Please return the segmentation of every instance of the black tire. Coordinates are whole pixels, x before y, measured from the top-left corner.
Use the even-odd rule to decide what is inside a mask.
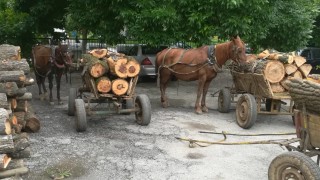
[[[236,118],[237,124],[241,127],[245,129],[248,129],[252,127],[255,122],[257,118],[257,106],[256,101],[253,95],[249,94],[244,94],[243,93],[237,102],[236,111]]]
[[[135,107],[140,109],[140,111],[136,112],[135,111],[136,122],[140,125],[145,126],[149,124],[151,120],[151,104],[149,99],[147,95],[143,94],[136,96],[135,105]]]
[[[77,97],[77,90],[74,88],[70,88],[69,91],[68,106],[68,115],[70,116],[74,116],[75,114],[75,100]]]
[[[231,94],[229,89],[225,88],[224,88],[220,90],[218,98],[218,111],[222,113],[228,113],[230,109],[231,103]]]
[[[134,107],[133,100],[131,99],[126,99],[128,100],[123,100],[122,105],[122,109],[133,109]],[[129,115],[132,113],[128,112],[126,113],[121,113],[125,115]]]
[[[83,100],[81,99],[75,99],[75,106],[76,112],[75,125],[76,131],[81,132],[86,131],[87,125],[86,112],[85,108],[85,104]]]
[[[268,99],[267,97],[265,105],[266,111],[270,111],[269,112],[271,111],[272,99]],[[280,112],[281,108],[281,103],[278,107],[278,112]]]
[[[269,164],[268,174],[269,180],[290,179],[295,179],[316,180],[320,180],[320,170],[318,165],[309,157],[302,153],[298,152],[288,152],[280,155],[273,159],[270,165]]]

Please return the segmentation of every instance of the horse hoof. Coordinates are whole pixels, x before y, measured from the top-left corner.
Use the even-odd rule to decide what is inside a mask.
[[[164,102],[162,102],[162,106],[163,108],[167,108],[168,107],[168,103]]]
[[[196,110],[195,113],[199,115],[201,115],[203,112],[200,110]]]
[[[202,112],[207,113],[208,113],[208,108],[205,106],[202,107]]]
[[[50,105],[54,105],[54,102],[50,102]]]

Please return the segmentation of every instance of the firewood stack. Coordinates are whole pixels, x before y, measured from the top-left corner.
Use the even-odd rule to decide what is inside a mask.
[[[98,92],[102,94],[110,93],[119,96],[126,94],[130,88],[132,78],[137,77],[140,71],[140,65],[134,58],[127,56],[123,54],[110,52],[106,49],[95,49],[86,54],[83,55],[83,61],[85,68],[85,70],[89,73],[91,77],[95,79],[95,85]]]
[[[27,132],[35,132],[39,130],[40,126],[39,119],[35,116],[29,103],[32,98],[32,94],[28,92],[26,87],[34,84],[34,80],[28,76],[30,72],[29,64],[27,63],[26,59],[22,59],[20,55],[20,47],[6,44],[0,46],[0,130],[0,157],[2,158],[0,168],[0,178],[4,178],[14,176],[17,174],[24,174],[28,172],[27,168],[23,166],[23,160],[20,158],[26,158],[30,157],[29,138]]]
[[[264,74],[265,78],[270,84],[272,92],[277,93],[288,91],[288,87],[285,82],[289,79],[294,78],[305,79],[308,77],[312,67],[310,64],[306,64],[306,60],[305,58],[294,53],[284,53],[273,50],[265,50],[257,55],[247,55],[247,63],[243,64],[235,65],[233,63],[233,70],[238,72],[247,73],[253,73]]]

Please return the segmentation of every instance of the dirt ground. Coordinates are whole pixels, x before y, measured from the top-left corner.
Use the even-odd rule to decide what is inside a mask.
[[[208,131],[219,132],[226,131],[232,133],[267,133],[294,132],[294,127],[290,116],[273,116],[261,115],[254,126],[248,130],[241,129],[235,122],[235,105],[233,104],[230,113],[223,114],[217,111],[217,97],[213,97],[209,94],[216,92],[223,87],[233,85],[230,75],[227,71],[222,73],[212,82],[207,100],[209,108],[209,113],[198,115],[194,113],[194,106],[197,82],[171,82],[167,92],[170,102],[170,107],[165,110],[160,106],[159,90],[155,81],[143,82],[137,84],[136,94],[145,94],[150,98],[152,113],[152,118],[149,126],[140,126],[136,124],[134,115],[87,116],[88,126],[87,131],[80,133],[76,132],[74,125],[75,117],[67,115],[68,94],[71,87],[81,87],[81,78],[79,73],[72,74],[72,84],[67,84],[63,78],[61,95],[64,105],[51,105],[46,101],[39,101],[37,85],[27,87],[33,94],[32,105],[41,119],[41,130],[36,133],[30,134],[32,157],[24,160],[29,170],[29,174],[22,177],[27,180],[62,178],[82,180],[129,179],[193,179],[246,180],[267,179],[268,167],[273,158],[286,151],[277,145],[213,145],[206,147],[198,147],[190,148],[188,143],[177,139],[175,137],[190,138],[211,141],[220,141],[224,136],[199,133],[199,131]],[[227,142],[233,142],[270,139],[289,138],[295,137],[291,135],[278,137],[271,136],[257,137],[243,137],[227,136]]]

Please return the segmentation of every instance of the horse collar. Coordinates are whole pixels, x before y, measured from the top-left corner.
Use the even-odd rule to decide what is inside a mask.
[[[208,61],[209,65],[213,66],[213,69],[217,72],[221,72],[222,70],[220,66],[217,62],[215,54],[215,48],[217,48],[213,45],[212,45],[208,47]]]

